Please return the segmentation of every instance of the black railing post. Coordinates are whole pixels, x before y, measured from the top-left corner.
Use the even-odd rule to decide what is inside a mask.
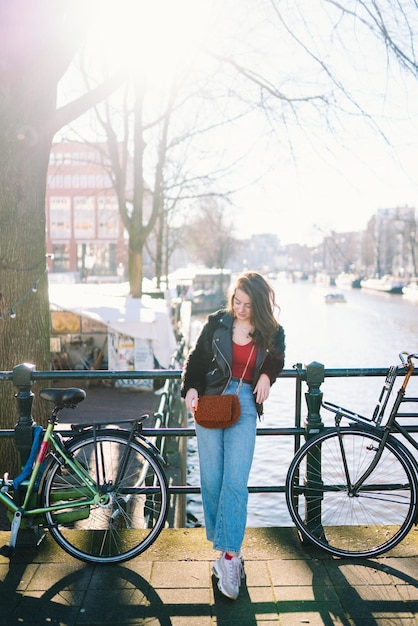
[[[35,369],[34,365],[28,363],[24,363],[13,367],[13,382],[18,391],[15,397],[17,401],[19,414],[19,420],[15,427],[15,444],[20,456],[20,461],[22,466],[25,464],[29,456],[32,444],[33,434],[33,427],[35,423],[32,417],[32,407],[34,395],[31,390],[32,382],[32,373]]]
[[[321,450],[320,446],[315,446],[307,456],[306,479],[306,493],[312,495],[307,495],[305,499],[306,506],[305,511],[305,520],[311,531],[319,536],[323,535],[323,530],[321,517],[322,513],[323,485],[322,479],[321,456]],[[306,381],[309,389],[305,396],[308,408],[308,413],[307,420],[305,424],[306,434],[306,438],[312,437],[323,429],[324,425],[320,415],[320,409],[323,395],[320,389],[321,384],[324,380],[324,366],[317,362],[313,362],[306,366]]]
[[[307,438],[308,438],[320,432],[324,426],[320,415],[320,411],[323,395],[320,389],[321,384],[324,382],[324,365],[317,362],[313,362],[306,366],[306,382],[308,386],[308,391],[305,395],[308,408],[307,420],[305,424],[306,434]]]
[[[32,407],[34,395],[31,390],[32,382],[32,374],[35,370],[35,365],[24,363],[13,367],[13,382],[18,391],[15,396],[18,404],[19,418],[14,430],[15,444],[20,456],[21,467],[23,467],[29,457],[33,440],[33,428],[36,424],[32,417]],[[22,527],[19,532],[16,546],[30,548],[37,548],[46,535],[40,526],[34,526],[31,528]]]

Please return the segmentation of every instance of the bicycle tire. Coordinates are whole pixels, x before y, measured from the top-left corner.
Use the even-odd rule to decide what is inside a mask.
[[[76,508],[71,506],[72,500],[87,497],[86,483],[78,478],[62,457],[53,460],[47,471],[42,492],[44,507],[66,502],[69,506],[61,512],[46,512],[46,522],[52,536],[65,551],[80,560],[92,563],[111,564],[124,562],[142,553],[156,540],[166,522],[169,505],[168,485],[164,471],[153,453],[138,440],[128,441],[128,436],[121,431],[103,430],[95,433],[87,433],[66,443],[66,450],[86,468],[108,502],[87,507]],[[122,476],[121,469],[123,458],[126,462]]]
[[[306,540],[329,553],[341,557],[373,557],[389,550],[395,546],[406,536],[414,522],[417,510],[418,483],[414,463],[407,457],[408,453],[390,436],[377,466],[355,495],[350,495],[340,444],[339,431],[342,437],[351,484],[355,483],[370,465],[381,439],[380,433],[357,428],[328,430],[307,441],[296,454],[289,467],[286,480],[286,501],[293,522]]]

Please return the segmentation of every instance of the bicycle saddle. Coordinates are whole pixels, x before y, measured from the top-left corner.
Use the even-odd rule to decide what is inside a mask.
[[[43,399],[54,403],[55,406],[68,408],[72,408],[82,401],[86,398],[86,393],[83,389],[77,388],[48,388],[40,391],[39,395]]]

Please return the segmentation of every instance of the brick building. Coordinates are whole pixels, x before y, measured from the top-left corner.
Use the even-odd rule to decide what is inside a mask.
[[[121,277],[127,266],[127,242],[119,212],[116,194],[111,182],[110,169],[104,155],[105,144],[92,145],[81,142],[54,143],[51,150],[48,172],[46,200],[47,238],[47,251],[54,256],[49,261],[49,271],[70,273],[81,279],[91,276],[100,277]]]

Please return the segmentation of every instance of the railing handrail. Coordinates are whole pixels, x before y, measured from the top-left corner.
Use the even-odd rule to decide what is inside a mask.
[[[29,391],[32,383],[38,381],[52,380],[56,381],[63,380],[104,380],[137,379],[149,380],[156,379],[163,379],[167,381],[180,380],[183,370],[172,367],[166,369],[138,370],[56,370],[38,371],[32,364],[22,364],[9,371],[0,371],[0,382],[11,381],[26,395]],[[298,389],[295,400],[295,427],[291,428],[268,429],[258,428],[257,435],[277,434],[290,435],[300,435],[305,433],[306,429],[300,427],[301,405],[301,382],[305,382],[309,385],[308,368],[313,366],[322,372],[322,380],[312,386],[319,391],[320,385],[325,378],[377,377],[386,376],[388,368],[333,368],[325,369],[320,363],[314,363],[309,366],[303,366],[299,363],[292,369],[285,369],[280,373],[280,378],[287,379],[296,379]],[[181,436],[189,436],[194,433],[194,429],[170,429],[170,435]],[[0,429],[0,438],[15,435],[15,429]],[[166,390],[162,395],[161,405],[156,415],[162,412],[164,403],[168,399]],[[156,434],[152,429],[143,431],[148,435]],[[21,380],[23,367],[24,381]],[[418,371],[414,371],[412,375],[418,375]],[[19,393],[16,397],[19,403]]]
[[[51,370],[43,371],[33,370],[31,373],[31,381],[51,380],[80,379],[92,380],[96,379],[105,380],[130,379],[180,379],[182,374],[182,369],[155,369],[151,370],[129,370],[123,371],[117,370]],[[386,376],[388,369],[387,367],[369,368],[332,368],[324,369],[324,378],[347,377],[377,377]],[[0,371],[0,382],[5,381],[13,381],[14,377],[14,370],[10,371]],[[285,369],[280,373],[280,378],[296,378],[299,374],[293,369]],[[304,366],[302,372],[307,371]],[[418,372],[414,372],[415,376]]]

